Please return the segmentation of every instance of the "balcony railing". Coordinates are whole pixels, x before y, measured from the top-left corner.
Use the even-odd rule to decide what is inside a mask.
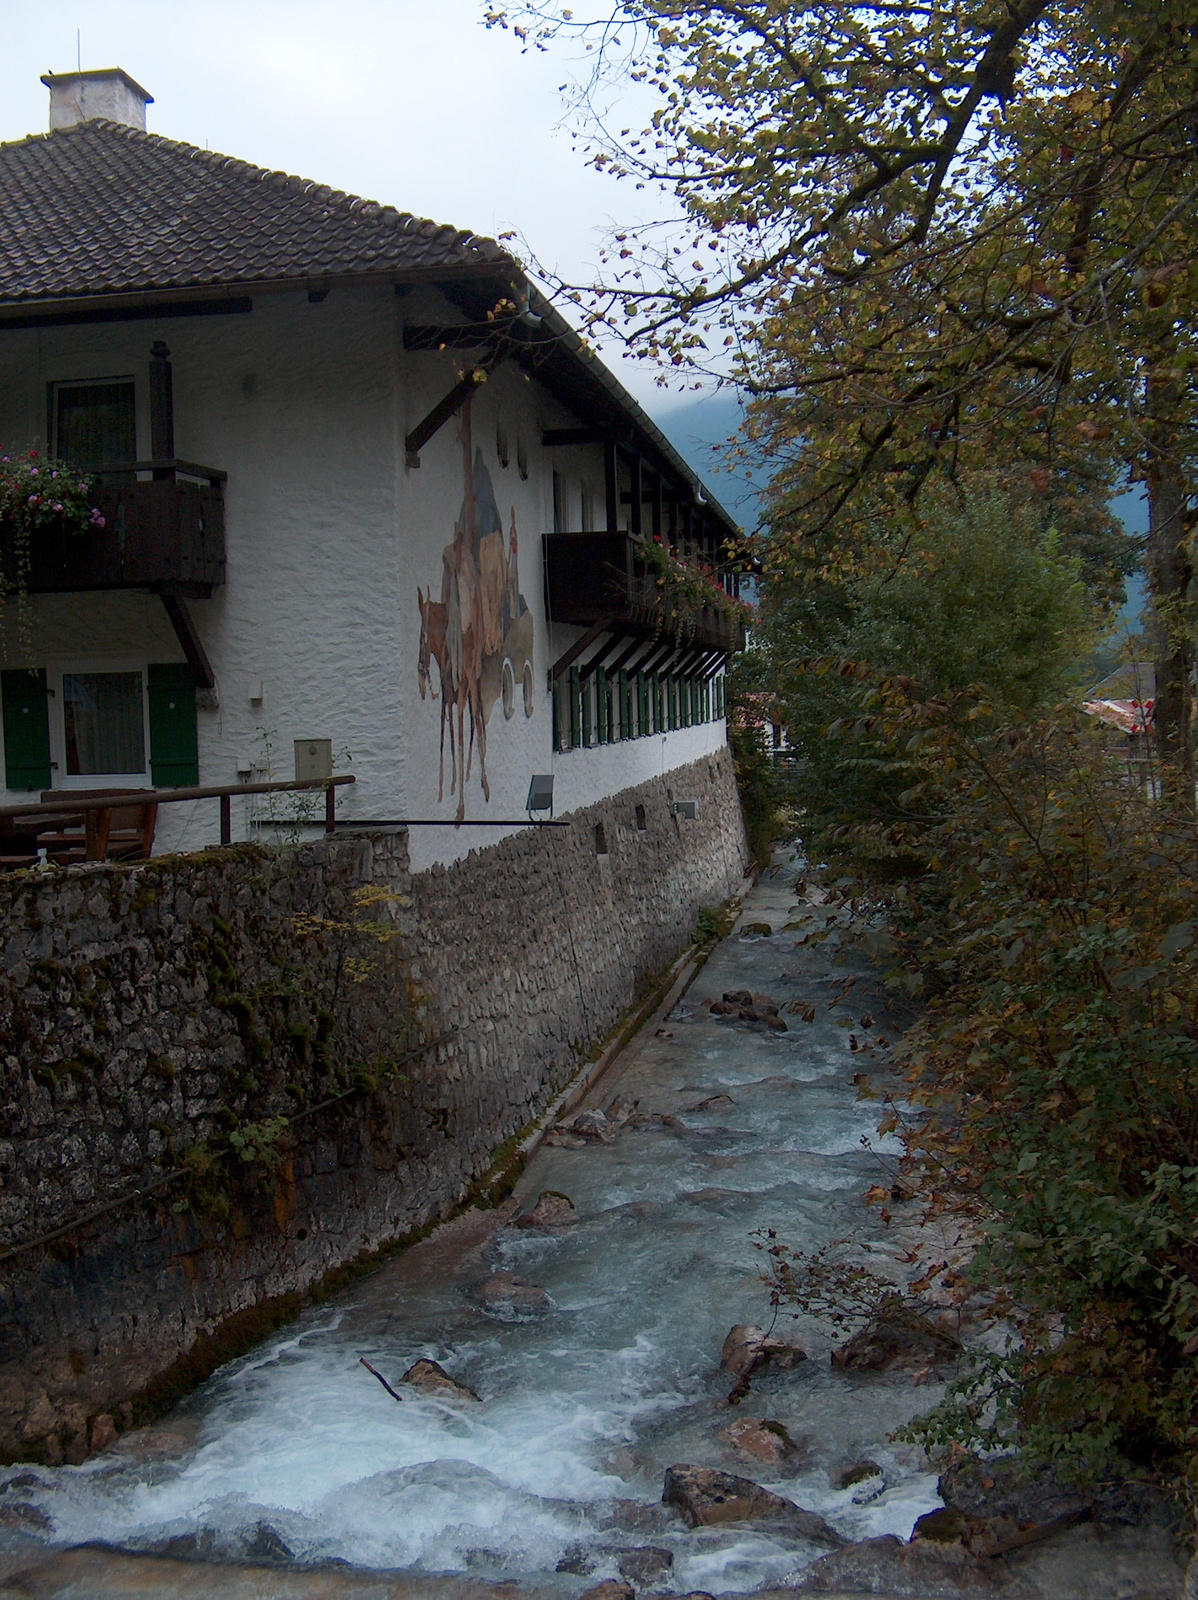
[[[567,532],[544,535],[546,598],[551,621],[590,627],[608,617],[625,632],[684,636],[694,647],[730,652],[744,649],[745,626],[738,616],[714,607],[682,607],[658,586],[654,574],[646,570],[639,556],[637,542],[626,532]]]
[[[0,523],[0,566],[7,589],[39,594],[118,589],[150,589],[206,598],[225,578],[225,533],[223,494],[224,472],[171,458],[80,469],[98,480],[93,501],[105,518],[105,526],[78,533],[48,529],[29,537],[23,573],[12,526]]]

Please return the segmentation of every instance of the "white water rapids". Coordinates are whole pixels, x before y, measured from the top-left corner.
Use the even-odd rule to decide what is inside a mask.
[[[684,1126],[626,1130],[613,1145],[539,1149],[517,1189],[524,1210],[546,1188],[571,1196],[579,1221],[556,1233],[498,1225],[494,1214],[453,1223],[217,1374],[159,1429],[177,1435],[177,1454],[114,1450],[77,1468],[12,1468],[0,1474],[0,1510],[18,1508],[16,1537],[73,1546],[87,1542],[207,1558],[459,1573],[555,1586],[568,1597],[617,1572],[619,1549],[648,1546],[670,1552],[648,1590],[739,1592],[791,1581],[822,1549],[750,1523],[691,1531],[660,1503],[664,1468],[679,1461],[737,1471],[824,1515],[848,1538],[909,1533],[916,1517],[938,1504],[935,1480],[914,1452],[887,1443],[889,1432],[936,1397],[905,1374],[857,1376],[830,1368],[831,1329],[782,1320],[775,1331],[807,1345],[812,1357],[795,1370],[757,1379],[739,1410],[730,1410],[718,1353],[731,1324],[770,1320],[754,1231],[772,1227],[787,1244],[809,1250],[842,1236],[880,1236],[861,1192],[893,1169],[893,1155],[875,1135],[876,1107],[856,1100],[847,1027],[866,1006],[832,1007],[845,971],[780,931],[795,904],[787,870],[752,892],[744,920],[771,922],[774,937],[726,939],[661,1031],[643,1036],[587,1101],[604,1106],[617,1093],[639,1097],[641,1111],[671,1113]],[[698,1001],[740,987],[816,1004],[817,1021],[769,1034],[697,1013]],[[500,1321],[479,1309],[469,1292],[495,1266],[515,1272],[549,1291],[551,1310],[527,1321]],[[482,1397],[477,1406],[412,1394],[397,1405],[358,1361],[363,1355],[394,1384],[419,1356],[433,1358]],[[718,1434],[740,1416],[781,1421],[800,1447],[785,1470],[740,1456]],[[881,1465],[884,1478],[837,1490],[835,1471],[866,1456]],[[733,1102],[700,1112],[697,1102],[720,1093]],[[886,1032],[883,996],[868,1001]]]

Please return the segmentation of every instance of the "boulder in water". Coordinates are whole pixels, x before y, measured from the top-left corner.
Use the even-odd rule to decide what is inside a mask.
[[[558,1125],[551,1129],[544,1137],[543,1142],[546,1146],[573,1149],[582,1149],[586,1147],[588,1141],[571,1133],[567,1127]]]
[[[843,1490],[882,1475],[882,1468],[874,1461],[867,1458],[840,1469],[832,1474],[833,1482],[836,1488]]]
[[[610,1143],[614,1141],[616,1130],[609,1122],[603,1111],[597,1108],[587,1108],[577,1113],[568,1125],[570,1131],[576,1136],[604,1143]]]
[[[629,1582],[615,1580],[607,1580],[584,1592],[579,1600],[636,1600],[635,1591]]]
[[[90,1434],[90,1451],[95,1452],[104,1451],[116,1442],[119,1436],[113,1416],[107,1412],[97,1416],[92,1420]]]
[[[953,1360],[960,1354],[961,1346],[954,1336],[936,1325],[897,1294],[887,1294],[867,1326],[831,1355],[832,1365],[845,1370],[870,1371],[885,1371],[900,1365],[920,1365],[932,1362]]]
[[[688,1109],[693,1112],[701,1112],[727,1108],[736,1104],[730,1096],[722,1093],[718,1093],[705,1099]]]
[[[795,1453],[796,1446],[787,1429],[781,1423],[770,1420],[757,1421],[745,1418],[734,1422],[720,1432],[718,1437],[740,1453],[751,1456],[768,1464],[779,1464]]]
[[[771,937],[773,933],[772,925],[767,922],[758,921],[751,923],[744,924],[739,931],[741,937]]]
[[[924,1600],[949,1600],[969,1596],[997,1596],[1011,1592],[1005,1574],[988,1567],[967,1552],[955,1551],[918,1541],[906,1546],[892,1534],[855,1543],[821,1558],[808,1567],[793,1588],[799,1593],[917,1596]],[[1019,1586],[1013,1592],[1027,1594]]]
[[[531,1210],[516,1219],[515,1225],[522,1228],[557,1228],[573,1224],[577,1216],[576,1208],[568,1196],[558,1191],[542,1191]]]
[[[742,1521],[771,1522],[797,1536],[837,1547],[847,1542],[819,1516],[745,1478],[715,1469],[676,1464],[666,1470],[662,1499],[664,1503],[676,1506],[692,1528]]]
[[[790,1345],[754,1325],[734,1325],[725,1339],[721,1354],[721,1367],[738,1377],[745,1377],[768,1363],[776,1368],[784,1370],[792,1368],[807,1359],[806,1352],[797,1346]]]
[[[479,1403],[480,1397],[470,1388],[454,1379],[435,1361],[423,1358],[412,1365],[400,1381],[431,1396],[442,1399],[456,1399]]]
[[[639,1105],[639,1099],[628,1095],[617,1095],[606,1109],[605,1115],[609,1125],[618,1126],[626,1122],[636,1111]]]
[[[554,1303],[544,1289],[511,1272],[496,1270],[473,1291],[473,1299],[484,1313],[502,1321],[525,1321],[549,1313]]]

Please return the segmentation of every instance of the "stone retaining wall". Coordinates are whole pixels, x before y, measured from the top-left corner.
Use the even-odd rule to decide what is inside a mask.
[[[45,1242],[0,1262],[0,1458],[80,1459],[108,1432],[148,1415],[365,1258],[451,1212],[478,1183],[687,941],[699,911],[734,892],[749,859],[727,750],[572,815],[569,828],[528,830],[448,867],[411,875],[402,832],[350,835],[277,853],[248,845],[126,866],[105,865],[0,878],[0,1251],[36,1238]],[[700,800],[697,821],[673,816],[674,796]]]

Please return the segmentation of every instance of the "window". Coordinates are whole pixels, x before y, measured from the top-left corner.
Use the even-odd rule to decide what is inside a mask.
[[[644,806],[638,804],[635,808],[635,812],[636,826],[638,831],[646,831],[647,827],[647,823],[646,810]]]
[[[595,849],[597,856],[607,856],[608,850],[604,823],[600,822],[594,826],[594,837]]]
[[[62,701],[64,730],[65,772],[67,777],[133,775],[144,776],[146,770],[145,717],[142,672],[63,672],[62,677]]]
[[[58,383],[53,388],[53,407],[54,455],[75,465],[94,466],[136,460],[136,439],[135,386],[132,379],[113,379],[82,383]]]

